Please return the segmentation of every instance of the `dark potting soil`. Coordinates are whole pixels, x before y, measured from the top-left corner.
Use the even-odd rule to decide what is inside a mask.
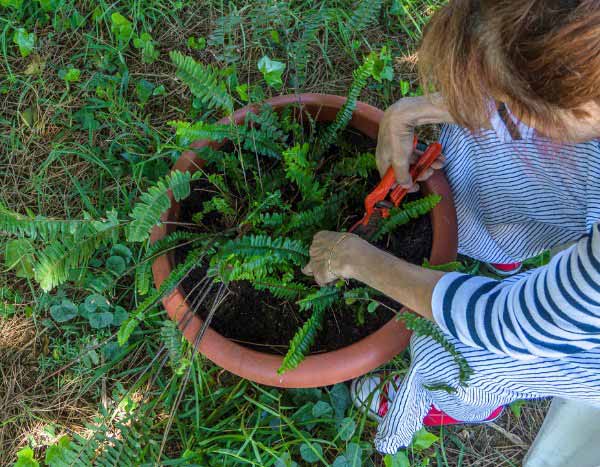
[[[301,312],[295,304],[277,298],[265,291],[257,291],[246,280],[229,284],[230,295],[214,314],[211,327],[224,336],[253,349],[285,355],[289,342],[299,328],[310,315],[306,312]],[[335,350],[351,344],[371,334],[394,317],[394,312],[382,305],[372,313],[364,312],[362,316],[363,322],[359,325],[355,308],[340,306],[329,309],[325,316],[325,320],[312,348],[312,353]],[[431,254],[432,230],[429,216],[424,216],[396,229],[393,236],[378,246],[414,264],[420,264]],[[182,202],[179,223],[191,222],[191,218],[211,195],[202,185],[195,184],[192,190],[192,195]],[[205,276],[205,270],[198,268],[190,273],[180,285],[189,303],[194,303],[194,288]],[[346,131],[346,140],[358,147],[361,152],[374,152],[373,142],[358,133]],[[350,226],[364,213],[363,200],[357,200],[356,215],[343,220]],[[189,248],[181,247],[175,251],[175,262],[179,263],[184,260]],[[390,299],[377,297],[386,305],[398,311],[402,306]],[[202,318],[206,317],[207,305],[197,311]],[[373,188],[379,180],[376,174],[370,182]],[[420,195],[408,195],[407,200],[417,199]],[[335,156],[335,147],[329,152]],[[214,217],[215,224],[220,221]]]

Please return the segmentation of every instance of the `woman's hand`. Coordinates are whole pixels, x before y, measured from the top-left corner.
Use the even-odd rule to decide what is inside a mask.
[[[387,109],[380,123],[376,153],[378,171],[382,177],[390,166],[393,167],[398,184],[415,192],[418,188],[416,182],[425,180],[431,176],[434,170],[443,167],[444,160],[442,155],[417,181],[412,180],[409,171],[410,165],[415,162],[418,157],[413,151],[414,130],[416,126],[433,123],[452,122],[452,118],[435,95],[433,102],[429,97],[422,96],[420,97],[409,97],[401,99]]]
[[[310,262],[303,268],[303,273],[313,277],[319,285],[326,285],[340,278],[345,279],[350,278],[351,273],[349,268],[350,258],[355,255],[360,254],[357,247],[363,240],[351,233],[343,233],[328,231],[321,231],[316,234],[310,247]]]

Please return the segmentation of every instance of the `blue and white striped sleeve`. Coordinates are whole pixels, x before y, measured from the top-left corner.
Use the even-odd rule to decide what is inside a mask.
[[[561,357],[600,346],[600,224],[596,224],[589,235],[581,239],[577,244],[554,257],[548,265],[523,274],[509,283],[484,277],[457,273],[446,274],[434,288],[432,303],[434,319],[443,330],[468,345],[522,360],[538,357]]]

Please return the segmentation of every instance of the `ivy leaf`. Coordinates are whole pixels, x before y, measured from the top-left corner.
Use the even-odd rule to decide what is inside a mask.
[[[13,41],[18,47],[20,53],[22,57],[27,57],[32,51],[34,47],[35,41],[35,35],[33,32],[29,34],[25,28],[17,28],[13,36]]]
[[[113,314],[109,312],[101,312],[99,313],[92,313],[88,316],[88,320],[91,327],[95,329],[100,329],[108,327],[113,324]]]
[[[417,451],[422,451],[430,447],[439,440],[439,437],[429,432],[424,428],[422,428],[414,434],[411,445],[411,448]]]
[[[323,454],[322,447],[317,443],[303,443],[300,447],[300,454],[303,460],[309,463],[314,463],[319,461]]]
[[[107,259],[106,263],[106,267],[110,272],[116,276],[119,276],[124,273],[127,267],[124,259],[120,256],[112,256]]]
[[[69,300],[65,299],[60,303],[62,304],[55,305],[50,308],[50,314],[55,321],[59,323],[66,322],[74,318],[78,315],[78,309],[76,305]]]
[[[272,87],[276,89],[280,89],[283,83],[282,80],[282,74],[286,67],[285,63],[280,62],[278,61],[272,60],[267,56],[263,56],[258,62],[258,69],[262,74],[267,84]]]
[[[393,455],[388,454],[383,458],[385,467],[410,467],[410,462],[404,451],[399,451]]]

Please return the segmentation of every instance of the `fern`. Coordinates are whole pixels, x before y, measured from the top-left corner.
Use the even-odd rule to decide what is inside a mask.
[[[377,22],[383,1],[381,0],[361,0],[358,6],[354,11],[346,24],[346,29],[355,34],[365,30],[369,26]]]
[[[206,238],[205,236],[200,234],[182,231],[176,231],[157,241],[147,249],[143,259],[137,266],[135,272],[135,282],[137,292],[141,295],[145,295],[148,293],[151,281],[151,270],[152,260],[157,257],[172,249],[183,242],[193,243]]]
[[[377,231],[373,235],[370,240],[375,241],[381,239],[384,235],[389,233],[399,226],[408,223],[411,219],[415,219],[431,211],[441,200],[441,196],[437,194],[433,193],[422,198],[412,202],[405,203],[399,208],[393,208],[390,212],[390,217],[384,219]]]
[[[259,290],[267,290],[277,298],[285,300],[292,301],[306,294],[308,290],[308,287],[302,284],[294,282],[284,282],[280,279],[273,277],[264,277],[266,278],[254,280],[252,283],[253,287]]]
[[[159,449],[159,441],[150,439],[153,430],[154,418],[145,414],[137,418],[129,417],[115,423],[112,427],[105,423],[100,423],[95,426],[87,426],[93,434],[89,439],[75,433],[74,438],[61,452],[61,456],[53,456],[52,467],[97,466],[130,466],[150,463],[156,459]]]
[[[321,329],[324,311],[324,308],[315,308],[311,316],[298,331],[290,341],[289,348],[278,371],[279,374],[297,367],[304,359],[315,339],[317,332]]]
[[[159,223],[161,215],[170,207],[170,200],[168,196],[168,191],[171,190],[176,201],[179,201],[189,196],[191,190],[190,186],[191,174],[187,172],[174,171],[161,179],[142,194],[140,201],[135,205],[131,214],[132,219],[127,234],[127,240],[134,242],[141,242],[147,239],[152,228]]]
[[[323,197],[324,189],[314,177],[315,164],[308,159],[308,155],[309,147],[307,143],[300,145],[298,144],[283,152],[283,156],[285,168],[285,176],[296,184],[302,194],[304,200],[308,200],[316,202],[322,201]]]
[[[405,325],[409,329],[415,332],[416,335],[429,337],[439,344],[443,348],[452,356],[459,369],[459,382],[462,386],[466,386],[473,372],[467,361],[455,347],[446,337],[438,326],[433,322],[411,312],[404,312],[399,318]]]
[[[258,113],[249,112],[246,117],[246,126],[243,133],[244,145],[244,149],[274,158],[280,159],[284,144],[287,138],[280,126],[278,117],[270,105],[263,105]]]
[[[41,240],[46,242],[58,239],[67,236],[76,236],[81,237],[90,234],[94,232],[94,220],[69,220],[53,219],[40,216],[26,216],[12,211],[0,202],[0,232],[7,234],[23,237],[28,237],[34,240]]]
[[[221,109],[230,114],[233,110],[233,103],[226,86],[225,83],[219,80],[219,74],[213,67],[203,65],[197,62],[192,58],[175,51],[170,52],[171,59],[177,68],[176,76],[182,80],[189,88],[193,95],[197,98],[210,109],[215,108]]]
[[[370,153],[361,153],[355,156],[343,158],[336,163],[335,164],[332,169],[333,176],[352,177],[357,176],[363,178],[368,178],[369,174],[376,169],[376,159],[374,155]]]
[[[188,253],[184,262],[180,263],[174,268],[166,279],[162,283],[159,288],[142,301],[135,310],[131,313],[129,318],[121,324],[117,335],[119,344],[124,345],[127,341],[132,333],[143,319],[145,312],[157,304],[161,298],[171,292],[190,272],[200,264],[203,257],[211,252],[210,246],[205,245],[195,249]]]
[[[302,265],[308,260],[308,249],[304,244],[297,240],[279,237],[274,239],[265,235],[250,235],[238,239],[229,241],[220,250],[217,256],[225,258],[231,255],[236,255],[240,257],[270,256],[274,258],[274,261],[285,262],[290,262],[296,265]]]
[[[306,79],[306,71],[308,63],[311,58],[310,47],[317,39],[318,33],[323,27],[327,25],[328,17],[327,12],[322,9],[308,15],[300,21],[297,22],[302,25],[303,29],[299,38],[291,44],[290,49],[291,62],[293,65],[295,73],[295,86],[299,87],[303,85]]]
[[[375,76],[381,65],[381,60],[379,54],[375,52],[371,52],[364,60],[361,66],[353,72],[353,81],[349,90],[347,100],[337,114],[333,122],[327,126],[318,139],[315,154],[319,158],[336,140],[340,131],[346,128],[352,117],[359,96],[361,92],[365,87],[369,78]]]
[[[62,241],[56,240],[48,245],[45,249],[36,254],[36,260],[34,265],[35,279],[44,291],[48,291],[68,280],[73,270],[79,268],[84,268],[97,249],[104,245],[106,245],[111,238],[111,230],[105,230],[96,233],[84,239],[78,240],[67,238]]]
[[[160,337],[168,352],[170,365],[173,370],[177,373],[181,372],[181,368],[185,366],[184,360],[182,335],[175,322],[171,320],[165,320],[161,326]]]

